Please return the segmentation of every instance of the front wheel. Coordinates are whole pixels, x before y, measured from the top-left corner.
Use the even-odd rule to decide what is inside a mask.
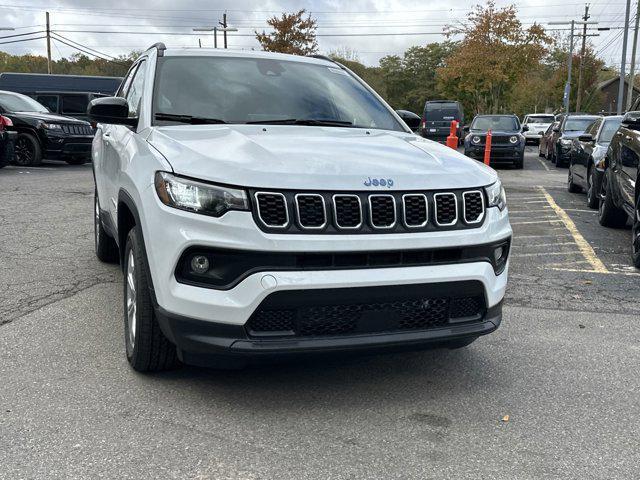
[[[567,188],[568,192],[573,193],[577,193],[581,191],[581,189],[578,185],[574,183],[572,171],[571,167],[569,167],[568,174]]]
[[[21,133],[16,140],[15,145],[14,163],[20,166],[39,166],[42,162],[42,150],[39,141],[34,135],[27,133]]]
[[[640,269],[640,195],[636,202],[634,218],[632,230],[632,263],[636,268]]]
[[[127,237],[124,259],[124,277],[123,288],[125,345],[127,358],[131,366],[136,370],[142,372],[152,372],[172,369],[178,365],[176,348],[164,335],[161,330],[156,318],[150,291],[150,285],[148,267],[141,234],[139,227],[134,226],[130,231]]]
[[[598,207],[599,200],[596,188],[596,178],[595,167],[590,167],[587,177],[587,204],[589,208],[593,209],[597,209]]]
[[[602,226],[614,228],[620,228],[625,226],[627,220],[627,216],[625,212],[614,204],[611,192],[611,186],[609,170],[607,170],[601,183],[598,214],[599,222]]]

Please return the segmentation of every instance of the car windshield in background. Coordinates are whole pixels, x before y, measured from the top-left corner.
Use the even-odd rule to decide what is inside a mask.
[[[427,118],[432,117],[455,117],[459,112],[459,108],[457,104],[452,102],[445,103],[435,102],[428,102],[425,109],[427,116]]]
[[[555,120],[553,116],[529,116],[527,120],[527,124],[546,124],[551,123]]]
[[[490,129],[494,131],[517,131],[519,127],[518,121],[512,117],[477,117],[473,122],[471,126],[472,130],[488,131]]]
[[[621,116],[620,118],[610,119],[605,120],[600,135],[599,142],[604,143],[608,143],[612,140],[613,136],[618,129],[621,123]]]
[[[20,95],[0,94],[0,105],[5,111],[12,112],[34,112],[47,113],[48,111],[46,107],[29,97]]]
[[[563,131],[572,131],[583,132],[599,117],[586,117],[582,118],[571,118],[567,119]]]
[[[154,109],[157,123],[176,123],[177,119],[170,119],[172,115],[205,119],[216,119],[217,123],[233,123],[300,124],[330,126],[346,126],[400,131],[404,130],[387,108],[365,87],[339,67],[312,63],[261,58],[184,57],[165,57],[159,64]]]

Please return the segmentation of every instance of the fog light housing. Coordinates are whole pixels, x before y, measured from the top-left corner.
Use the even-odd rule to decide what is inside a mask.
[[[505,250],[504,246],[500,246],[494,249],[494,258],[496,263],[498,263],[502,258],[504,256]]]
[[[494,247],[493,254],[493,265],[495,274],[498,275],[502,274],[505,270],[509,254],[510,246],[510,241],[508,241]]]
[[[208,258],[203,255],[195,255],[191,258],[190,265],[192,272],[200,275],[204,274],[208,271],[210,267],[210,263]]]

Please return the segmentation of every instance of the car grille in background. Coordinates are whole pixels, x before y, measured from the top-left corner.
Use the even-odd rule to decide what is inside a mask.
[[[438,193],[434,195],[435,205],[435,215],[436,223],[440,226],[448,226],[457,223],[457,203],[456,196],[452,193]]]
[[[485,204],[484,193],[481,189],[439,192],[409,193],[396,192],[382,193],[356,192],[352,193],[312,192],[267,192],[263,191],[251,192],[254,203],[254,215],[260,228],[275,233],[310,233],[314,230],[318,233],[389,233],[429,231],[443,229],[477,228],[485,218]]]
[[[431,296],[375,302],[332,303],[331,298],[322,303],[315,303],[296,306],[275,308],[261,305],[252,316],[247,325],[250,336],[287,336],[310,337],[382,332],[426,330],[445,327],[449,324],[482,320],[486,309],[482,295],[473,296]]]
[[[470,191],[463,193],[464,215],[464,219],[466,223],[476,223],[482,221],[484,214],[484,199],[481,191]]]
[[[360,199],[357,195],[335,195],[334,198],[335,220],[338,227],[344,229],[354,229],[359,227],[362,223],[362,211]]]
[[[67,134],[74,135],[92,135],[95,133],[90,125],[62,124],[62,131]]]
[[[258,215],[263,224],[272,228],[282,228],[288,226],[288,211],[285,196],[280,193],[265,193],[257,192],[256,197],[258,208]]]

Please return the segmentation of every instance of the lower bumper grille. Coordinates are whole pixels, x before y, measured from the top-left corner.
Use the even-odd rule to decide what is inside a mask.
[[[446,284],[408,285],[386,287],[278,292],[271,295],[262,303],[248,322],[248,333],[252,336],[295,336],[299,337],[330,336],[383,332],[425,330],[444,327],[450,324],[479,321],[483,319],[486,309],[482,285],[478,282],[458,282]]]

